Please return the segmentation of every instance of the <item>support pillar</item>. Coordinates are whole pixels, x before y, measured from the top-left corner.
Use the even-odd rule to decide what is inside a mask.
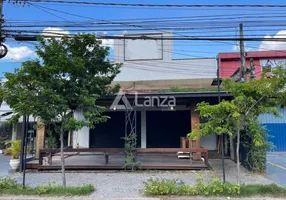
[[[192,131],[198,129],[198,124],[200,123],[200,119],[199,112],[195,111],[196,110],[196,106],[197,105],[193,104],[191,106],[191,113],[190,111],[191,117],[191,125]],[[196,160],[201,160],[201,153],[197,153],[193,154],[193,159]],[[196,139],[196,143],[195,145],[196,147],[194,148],[200,148],[200,136],[198,135]]]
[[[72,138],[73,144],[73,148],[89,148],[90,138],[89,127],[84,127],[76,131],[73,131],[73,140]],[[77,120],[84,120],[83,111],[82,109],[79,109],[74,112],[74,118]]]
[[[39,159],[39,153],[40,149],[43,149],[45,145],[45,126],[41,126],[37,128],[36,135],[36,159]]]
[[[146,126],[147,128],[146,123],[146,112],[147,111],[143,110],[141,112],[141,148],[147,148],[147,130]]]
[[[21,140],[21,129],[22,131],[21,124],[19,123],[15,123],[17,124],[13,124],[12,127],[12,136],[11,140]]]

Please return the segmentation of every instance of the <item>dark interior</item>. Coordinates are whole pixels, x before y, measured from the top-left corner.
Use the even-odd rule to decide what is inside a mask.
[[[184,137],[191,131],[190,118],[190,111],[147,111],[147,148],[180,148],[180,137]]]
[[[107,113],[103,113],[111,118],[107,120],[107,122],[96,124],[94,129],[90,129],[90,148],[124,148],[124,139],[122,139],[125,135],[125,112],[105,112]],[[140,134],[141,136],[140,129],[140,112],[137,112],[137,146],[141,147],[140,146]]]

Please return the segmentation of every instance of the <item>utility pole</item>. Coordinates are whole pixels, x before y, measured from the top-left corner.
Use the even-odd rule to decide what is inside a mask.
[[[3,13],[3,8],[4,0],[0,0],[0,59],[6,56],[8,52],[8,48],[2,43],[4,42],[3,27],[4,20]]]
[[[243,29],[243,24],[241,23],[239,24],[240,30],[240,52],[241,68],[241,80],[242,82],[246,82],[247,80],[246,65],[245,50],[244,43],[243,38],[244,40]]]
[[[253,58],[251,58],[250,61],[250,66],[248,72],[249,70],[250,75],[250,79],[255,79],[256,77],[255,71],[255,67]]]
[[[2,28],[3,28],[4,19],[3,15],[4,17],[3,12],[3,6],[4,0],[0,0],[0,17],[1,19],[0,24],[1,22],[0,27],[0,38],[1,42],[0,40],[1,43],[4,42],[3,34],[2,30],[3,32]]]

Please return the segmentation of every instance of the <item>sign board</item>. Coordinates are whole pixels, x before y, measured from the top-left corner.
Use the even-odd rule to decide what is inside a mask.
[[[262,67],[262,71],[265,72],[270,72],[273,68],[274,70],[277,66],[281,66],[286,69],[286,58],[281,58],[283,59],[262,59],[260,60],[260,64]]]
[[[133,37],[137,38],[137,39],[131,40],[133,39],[125,39],[124,42],[124,59],[125,61],[146,60],[162,60],[163,58],[163,42],[161,38],[164,36],[161,34],[136,34],[132,35],[128,34],[128,37]],[[147,37],[158,38],[158,40],[143,39]],[[138,39],[139,38],[137,37],[142,37],[142,39]]]

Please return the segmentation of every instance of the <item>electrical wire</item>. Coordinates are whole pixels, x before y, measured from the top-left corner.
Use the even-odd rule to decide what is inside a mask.
[[[134,4],[128,3],[122,3],[102,2],[82,1],[76,1],[56,0],[27,0],[23,2],[25,2],[29,3],[30,2],[36,2],[40,3],[44,2],[47,3],[68,4],[82,4],[91,5],[112,6],[119,6],[140,7],[166,7],[191,8],[242,8],[286,8],[286,5],[270,4],[153,4],[133,3]],[[19,2],[16,0],[9,0],[12,2]]]

